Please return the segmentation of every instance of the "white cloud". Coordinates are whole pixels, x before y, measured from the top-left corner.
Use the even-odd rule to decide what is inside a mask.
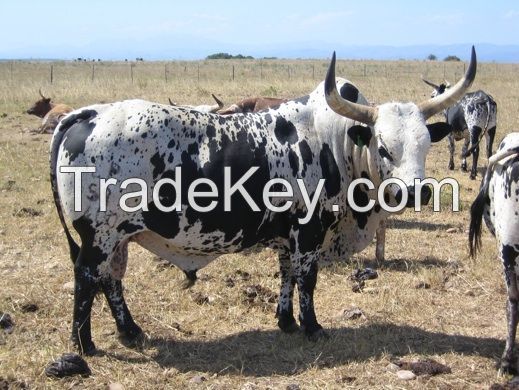
[[[519,11],[514,10],[510,10],[504,14],[503,17],[505,19],[515,19],[519,17]]]
[[[430,22],[436,24],[453,26],[462,24],[464,21],[464,15],[460,13],[456,13],[454,14],[438,14],[432,15],[427,18],[429,23]]]
[[[292,14],[286,17],[287,21],[291,23],[295,23],[301,27],[317,26],[332,23],[343,18],[347,18],[352,16],[354,12],[344,11],[338,11],[336,12],[323,12],[312,15],[308,15]]]

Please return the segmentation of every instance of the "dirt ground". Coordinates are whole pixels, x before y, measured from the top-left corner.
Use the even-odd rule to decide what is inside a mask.
[[[48,176],[48,152],[51,135],[34,135],[30,130],[38,126],[38,120],[21,112],[34,100],[31,88],[11,86],[0,100],[0,154],[0,311],[10,314],[14,322],[11,334],[0,330],[0,379],[13,388],[104,388],[117,382],[127,389],[190,388],[228,389],[403,388],[487,388],[493,383],[503,383],[511,378],[497,376],[496,365],[505,345],[505,289],[493,239],[485,228],[482,253],[476,261],[468,259],[467,242],[468,210],[478,191],[482,168],[475,182],[457,168],[447,172],[447,141],[434,145],[427,160],[427,173],[434,177],[453,176],[460,184],[461,212],[433,212],[429,206],[423,213],[406,212],[389,220],[385,262],[379,265],[374,262],[374,244],[347,261],[320,270],[316,293],[316,310],[320,323],[326,328],[331,338],[310,343],[302,334],[286,335],[278,331],[274,315],[279,283],[276,253],[267,249],[255,254],[233,254],[224,256],[199,272],[200,279],[189,291],[179,288],[184,274],[135,245],[130,245],[128,271],[124,282],[126,299],[135,319],[150,339],[139,349],[128,349],[117,342],[115,325],[104,297],[96,298],[92,318],[93,336],[100,353],[86,359],[93,373],[89,378],[48,379],[43,372],[48,363],[66,352],[73,351],[70,336],[73,295],[67,284],[74,279],[65,239],[54,208]],[[517,109],[519,101],[516,73],[504,71],[477,79],[476,86],[492,93],[499,106],[497,141],[517,126]],[[430,91],[415,75],[403,87],[402,79],[386,80],[379,95],[370,96],[369,92],[377,89],[376,80],[354,80],[370,100],[381,102],[391,98],[422,100]],[[451,373],[420,375],[410,381],[402,381],[388,365],[395,360],[411,361],[428,358],[450,367]],[[379,278],[368,281],[362,292],[353,293],[349,275],[358,267],[377,267]],[[81,96],[80,87],[71,100],[78,106],[103,99],[91,87]],[[298,85],[297,91],[280,84],[278,97],[309,93],[318,82]],[[167,93],[130,91],[123,94],[163,101]],[[191,91],[184,96],[195,104],[206,101]],[[229,102],[237,92],[222,90],[218,94]],[[251,95],[262,93],[266,85],[258,85],[247,92]],[[358,307],[363,315],[349,317],[345,311]],[[53,89],[55,94],[65,90],[65,86]],[[482,152],[480,167],[487,162]]]

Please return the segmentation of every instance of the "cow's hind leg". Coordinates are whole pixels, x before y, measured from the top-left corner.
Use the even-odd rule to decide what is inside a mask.
[[[487,158],[491,158],[490,157],[492,154],[492,149],[496,131],[496,127],[494,126],[487,131],[486,136],[486,146]]]
[[[507,286],[508,297],[507,304],[507,337],[505,349],[502,358],[500,370],[505,373],[516,374],[517,370],[515,366],[514,349],[517,328],[518,320],[518,308],[519,294],[517,284],[517,276],[513,267],[518,253],[513,250],[508,250],[511,248],[507,246],[502,246],[501,253],[501,257],[504,265],[505,273],[505,279]]]
[[[128,255],[128,240],[122,240],[112,255],[110,263],[110,272],[105,272],[101,279],[101,286],[104,294],[107,300],[117,327],[119,334],[119,340],[125,345],[130,346],[134,345],[136,341],[140,340],[143,333],[140,327],[136,325],[131,315],[124,299],[123,292],[122,279],[126,270]]]
[[[477,175],[477,166],[479,155],[479,150],[480,150],[478,141],[481,134],[482,129],[481,128],[477,126],[473,126],[470,132],[470,142],[472,146],[477,145],[474,149],[472,155],[473,159],[472,160],[472,167],[470,177],[470,179],[475,179]]]
[[[298,286],[300,310],[299,317],[301,327],[310,340],[314,341],[326,335],[322,327],[317,321],[314,306],[313,296],[317,280],[318,269],[317,260],[313,255],[305,258],[297,259],[298,263],[297,265],[293,264],[297,283]]]
[[[455,142],[454,137],[451,132],[448,134],[449,150],[449,161],[448,168],[449,170],[453,170],[454,168],[454,162],[455,146]]]
[[[94,298],[99,288],[99,279],[97,267],[98,263],[92,263],[91,259],[94,251],[87,245],[83,245],[81,249],[77,260],[74,267],[75,284],[74,295],[74,304],[72,330],[71,340],[81,353],[88,355],[94,354],[96,349],[91,336],[91,311]]]
[[[143,333],[141,329],[134,321],[124,299],[123,292],[122,281],[114,279],[110,275],[101,279],[102,290],[107,300],[113,316],[115,320],[119,335],[119,339],[121,343],[127,346],[132,346],[142,338]]]
[[[467,168],[466,153],[467,153],[470,142],[470,137],[467,135],[464,140],[461,156],[462,156],[461,169],[463,172],[467,172]]]
[[[288,251],[281,251],[279,255],[281,286],[278,304],[276,312],[276,318],[278,318],[278,327],[284,332],[289,333],[293,333],[299,330],[299,328],[295,320],[293,313],[293,295],[295,283],[295,279],[292,265],[290,259],[290,255]]]

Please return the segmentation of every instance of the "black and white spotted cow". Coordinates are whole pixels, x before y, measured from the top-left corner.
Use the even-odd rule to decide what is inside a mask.
[[[519,133],[515,132],[506,136],[501,143],[496,154],[491,157],[478,195],[471,208],[471,219],[469,233],[470,254],[474,257],[481,245],[481,230],[483,217],[488,228],[498,241],[499,256],[503,264],[505,279],[508,293],[507,312],[508,332],[505,350],[502,357],[501,370],[512,373],[517,373],[513,353],[518,320],[518,310],[519,294],[517,277],[519,273]]]
[[[477,165],[479,154],[479,144],[484,135],[486,142],[487,159],[491,156],[493,143],[496,131],[497,119],[497,105],[493,98],[482,90],[467,93],[459,102],[445,110],[446,121],[453,126],[453,132],[448,136],[450,157],[448,167],[451,171],[454,169],[454,164],[455,142],[464,139],[464,144],[462,150],[462,160],[461,169],[467,172],[467,163],[466,159],[471,153],[473,157],[470,178],[475,179],[477,175]],[[427,84],[433,87],[432,97],[444,93],[451,85],[447,82],[437,85],[429,81],[421,79]]]
[[[426,156],[431,144],[445,136],[450,129],[445,123],[426,125],[426,119],[454,103],[473,82],[476,71],[475,50],[466,74],[448,93],[418,104],[392,102],[373,107],[362,105],[365,100],[354,85],[343,79],[335,79],[335,54],[325,80],[310,94],[262,112],[222,116],[138,100],[91,106],[77,110],[64,119],[55,131],[51,146],[51,183],[59,217],[68,239],[75,276],[75,292],[72,339],[83,353],[95,351],[90,332],[90,316],[93,299],[99,289],[106,296],[122,340],[131,341],[141,334],[125,303],[121,281],[126,269],[128,241],[133,241],[177,266],[190,276],[222,254],[247,250],[259,245],[274,248],[279,255],[281,284],[277,313],[279,327],[288,333],[298,329],[293,314],[293,294],[296,283],[299,291],[299,323],[311,339],[324,334],[314,311],[313,297],[320,259],[333,256],[343,258],[366,247],[371,241],[379,224],[389,214],[378,205],[364,213],[352,210],[347,201],[347,188],[354,178],[366,178],[378,183],[388,177],[399,177],[410,189],[407,205],[414,205],[414,178],[424,178]],[[371,194],[361,185],[352,192],[356,205],[365,206]],[[273,205],[282,209],[275,212],[266,207],[265,185],[273,179],[278,180],[269,190],[285,195],[267,198]],[[402,198],[403,190],[389,185],[384,196],[394,204]],[[194,208],[188,186],[210,197],[196,200],[197,207],[207,208],[205,213]],[[64,218],[69,218],[81,239],[81,247],[74,243]],[[95,167],[95,173],[72,174],[67,172],[78,167]],[[130,177],[140,180],[124,189],[121,183]],[[418,191],[427,202],[431,191],[425,186]],[[171,184],[155,187],[161,179],[169,179]],[[117,183],[108,186],[100,180],[109,178]],[[161,205],[150,200],[155,190]],[[164,209],[164,205],[173,208],[178,205],[180,212]],[[74,203],[75,195],[81,199],[81,207]],[[101,199],[106,200],[106,208],[100,209]],[[121,204],[136,211],[122,211]]]

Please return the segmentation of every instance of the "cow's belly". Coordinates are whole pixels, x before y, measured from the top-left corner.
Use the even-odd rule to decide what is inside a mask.
[[[194,248],[178,246],[173,240],[167,239],[154,232],[148,231],[144,231],[133,236],[132,240],[151,252],[175,265],[184,271],[195,271],[204,267],[218,257],[221,253],[215,253],[215,251],[207,251],[205,254],[202,248]]]

